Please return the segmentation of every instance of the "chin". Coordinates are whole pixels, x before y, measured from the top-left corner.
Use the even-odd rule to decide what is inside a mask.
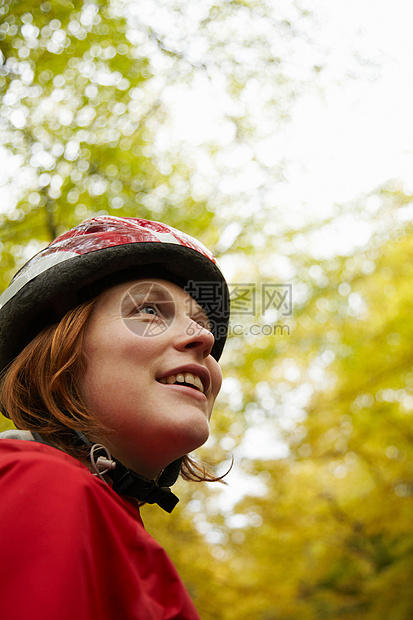
[[[203,445],[207,440],[209,436],[209,425],[206,419],[194,423],[193,418],[186,423],[171,427],[168,433],[161,434],[159,431],[157,439],[146,445],[146,448],[137,442],[137,448],[132,451],[129,441],[121,446],[111,446],[113,450],[112,454],[118,458],[123,464],[138,473],[149,479],[155,478],[165,467],[177,459],[182,457],[192,452]]]
[[[176,446],[178,454],[175,458],[178,458],[191,452],[202,446],[209,438],[210,430],[208,421],[206,419],[199,423],[194,424],[193,421],[188,423],[184,428],[181,428],[178,434],[170,438],[169,444]]]

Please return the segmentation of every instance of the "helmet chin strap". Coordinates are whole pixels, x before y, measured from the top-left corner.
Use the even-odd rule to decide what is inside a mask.
[[[182,462],[182,457],[176,460],[166,467],[160,476],[157,482],[153,480],[148,480],[125,466],[115,458],[111,457],[111,468],[106,470],[106,474],[113,482],[112,489],[120,495],[126,495],[135,498],[139,501],[152,504],[156,503],[168,513],[172,512],[179,500],[177,496],[173,494],[170,488],[177,480]],[[104,448],[99,448],[96,444],[92,445],[85,435],[78,431],[74,431],[76,435],[73,441],[74,445],[77,446],[84,444],[91,448],[91,457],[92,455],[92,449],[96,446],[96,453],[100,449],[106,452]],[[92,463],[95,469],[95,463],[93,460]]]
[[[178,459],[166,467],[159,478],[158,482],[147,480],[132,470],[127,468],[116,459],[112,459],[116,462],[116,467],[112,470],[108,471],[107,474],[113,482],[113,490],[121,495],[127,495],[151,504],[155,503],[169,513],[170,513],[179,501],[178,497],[172,493],[170,487],[176,480],[178,476],[182,459]]]

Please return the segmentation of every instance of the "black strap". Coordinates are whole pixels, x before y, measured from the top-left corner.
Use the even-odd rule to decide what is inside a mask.
[[[133,497],[141,501],[152,504],[156,503],[168,513],[172,512],[179,500],[177,496],[173,494],[169,486],[161,486],[157,482],[147,480],[135,472],[127,468],[116,459],[112,459],[117,463],[115,469],[106,473],[113,482],[113,489],[117,494]]]
[[[165,468],[158,481],[148,480],[125,466],[115,458],[111,459],[116,463],[116,467],[112,470],[108,471],[106,475],[111,478],[113,484],[112,489],[120,495],[125,495],[135,498],[139,501],[152,504],[156,503],[168,513],[172,512],[179,500],[177,496],[173,494],[170,488],[177,480],[180,470],[182,459],[178,459]],[[74,445],[85,444],[92,447],[91,443],[82,433],[75,431],[76,436],[74,439]]]
[[[174,461],[166,467],[160,476],[158,480],[158,485],[164,487],[164,486],[168,487],[173,486],[177,480],[181,469],[182,462],[183,458],[179,458]]]

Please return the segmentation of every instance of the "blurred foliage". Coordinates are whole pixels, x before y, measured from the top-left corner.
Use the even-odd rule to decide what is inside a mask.
[[[277,17],[271,3],[240,2],[218,3],[203,2],[188,12],[185,3],[147,3],[65,0],[34,4],[17,0],[8,0],[0,5],[0,82],[1,94],[0,127],[4,157],[13,158],[16,174],[12,174],[8,189],[16,194],[17,205],[1,209],[1,240],[3,244],[0,288],[4,288],[17,267],[60,232],[96,213],[122,214],[159,219],[202,238],[207,245],[216,246],[220,232],[237,216],[241,224],[234,237],[245,237],[242,225],[254,222],[250,199],[241,186],[237,204],[219,187],[230,157],[222,157],[212,139],[206,138],[204,162],[199,163],[188,146],[166,140],[162,129],[169,123],[165,92],[173,93],[174,84],[191,93],[189,85],[199,79],[214,83],[223,104],[222,135],[226,134],[226,144],[239,145],[257,125],[256,114],[268,116],[267,130],[284,117],[296,83],[304,83],[304,77],[287,79],[286,72],[299,20],[307,17],[291,4],[289,12],[297,18],[295,28],[286,18]],[[258,223],[252,227],[242,243],[248,245]],[[247,175],[230,167],[229,174]],[[249,154],[247,163],[253,165],[255,154]],[[239,205],[244,204],[244,214],[240,213]]]
[[[320,252],[320,224],[303,220],[300,230],[287,224],[294,214],[277,211],[270,187],[282,172],[282,157],[263,156],[264,133],[280,127],[293,100],[314,68],[302,68],[298,77],[288,73],[296,40],[303,44],[308,15],[289,2],[287,14],[280,17],[272,2],[194,2],[190,11],[183,2],[101,3],[61,0],[35,5],[11,0],[0,5],[1,92],[0,125],[3,149],[17,165],[9,186],[17,201],[1,211],[1,289],[19,266],[53,237],[88,216],[105,213],[158,219],[188,231],[221,252],[236,282],[255,283],[293,282],[294,316],[258,306],[255,314],[232,317],[244,334],[232,333],[224,359],[225,380],[213,423],[213,437],[199,454],[218,465],[233,450],[247,495],[232,509],[225,508],[218,491],[204,485],[178,483],[181,502],[171,517],[149,506],[142,511],[147,527],[169,551],[204,620],[280,619],[301,620],[346,618],[408,620],[413,613],[410,579],[413,571],[412,500],[412,432],[413,390],[411,298],[413,239],[410,208],[412,198],[393,188],[378,195],[376,208],[357,215],[370,224],[372,236],[368,247],[324,258]],[[222,140],[205,139],[202,146],[164,139],[169,115],[167,101],[174,85],[189,92],[199,75],[211,81],[223,97]],[[333,239],[338,239],[344,210],[339,211],[322,228]],[[248,446],[253,428],[261,430],[262,451]],[[279,456],[265,457],[264,439],[279,447]],[[249,332],[254,324],[274,327],[274,334]],[[267,120],[258,129],[258,116]]]
[[[192,226],[197,233],[207,228],[212,216],[205,206],[192,200],[189,191],[180,189],[185,172],[183,164],[178,174],[171,162],[158,163],[146,153],[151,137],[149,118],[158,107],[156,91],[147,86],[153,77],[147,56],[141,54],[137,45],[130,42],[125,18],[114,15],[108,3],[62,2],[46,2],[35,7],[21,1],[2,5],[3,20],[0,29],[3,64],[1,70],[2,97],[1,122],[3,145],[11,150],[20,163],[23,189],[16,209],[3,216],[2,235],[5,250],[2,255],[2,266],[7,280],[17,264],[28,257],[21,245],[30,241],[29,250],[32,254],[37,248],[35,241],[43,243],[90,215],[98,213],[118,213],[168,219],[179,227],[186,211],[194,207],[198,215]],[[178,200],[182,210],[173,212]]]
[[[365,249],[343,256],[313,262],[306,277],[307,297],[298,309],[291,336],[283,338],[283,347],[268,339],[244,346],[245,358],[233,373],[244,398],[239,417],[226,425],[235,446],[239,441],[240,425],[259,424],[265,432],[272,428],[289,443],[289,454],[283,458],[264,459],[244,457],[242,450],[236,449],[236,466],[256,481],[255,487],[230,511],[221,506],[217,495],[206,490],[182,491],[189,506],[179,518],[195,513],[194,523],[205,538],[197,543],[198,555],[192,558],[192,571],[188,572],[185,538],[149,507],[149,528],[163,543],[191,584],[196,573],[203,574],[198,560],[201,555],[209,567],[211,587],[204,588],[205,574],[193,592],[202,618],[311,620],[339,618],[377,620],[384,618],[407,620],[413,615],[413,596],[410,584],[413,571],[413,536],[411,526],[413,515],[413,438],[411,420],[413,409],[413,364],[411,355],[413,302],[411,298],[413,226],[395,221],[386,233],[375,235]],[[403,196],[403,202],[410,206],[412,197]],[[392,195],[393,204],[400,204],[398,196]],[[299,279],[304,279],[306,270],[302,267]]]
[[[224,618],[356,618],[374,620],[385,618],[410,619],[413,609],[413,596],[410,585],[413,568],[413,537],[411,527],[413,512],[412,358],[411,354],[413,302],[411,296],[413,237],[413,226],[395,221],[387,233],[375,236],[364,250],[349,255],[312,263],[307,278],[307,298],[298,310],[292,334],[276,352],[269,341],[268,350],[256,348],[257,358],[264,351],[259,378],[250,365],[250,381],[257,386],[253,409],[261,411],[261,421],[267,419],[289,441],[290,455],[284,459],[244,463],[245,470],[265,483],[267,491],[262,497],[247,497],[235,508],[237,519],[232,515],[223,526],[225,565],[232,566],[231,579],[235,606]],[[411,204],[411,197],[403,196],[403,204]],[[401,203],[395,194],[393,204]],[[260,392],[267,400],[260,403]]]

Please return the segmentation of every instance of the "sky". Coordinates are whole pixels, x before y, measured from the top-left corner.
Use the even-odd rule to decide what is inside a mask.
[[[354,200],[391,180],[401,180],[406,190],[413,189],[413,117],[411,113],[413,90],[413,38],[410,33],[413,22],[413,3],[408,0],[301,0],[301,5],[307,7],[315,17],[314,35],[316,43],[312,48],[303,44],[302,63],[313,63],[322,67],[315,88],[306,88],[291,109],[291,121],[276,135],[270,132],[261,149],[261,156],[270,160],[275,154],[289,160],[285,182],[277,186],[276,197],[281,207],[289,208],[294,205],[315,213],[328,213],[334,205]],[[206,92],[203,83],[191,84],[189,91],[174,92],[172,96],[173,122],[168,132],[200,144],[214,126],[218,126],[219,112],[214,105],[215,92]],[[13,185],[5,192],[0,190],[0,211],[8,210],[14,199]],[[15,172],[15,161],[9,155],[2,165],[0,182]],[[299,71],[300,59],[298,51],[295,70]]]
[[[308,75],[308,67],[319,66],[320,70],[313,84],[307,82],[290,109],[290,120],[275,129],[268,127],[266,138],[253,138],[260,160],[276,170],[278,162],[285,161],[284,182],[274,181],[270,198],[278,210],[275,218],[284,213],[293,214],[297,220],[327,217],[334,213],[336,205],[347,207],[379,188],[393,182],[407,191],[413,191],[413,116],[411,112],[413,93],[413,38],[410,33],[413,22],[413,3],[407,0],[345,0],[302,0],[300,5],[308,7],[314,17],[314,26],[310,33],[314,42],[310,46],[303,40],[300,58],[300,38],[290,68],[293,76]],[[220,121],[220,98],[207,80],[197,79],[187,87],[172,88],[166,92],[172,112],[172,122],[165,130],[168,139],[186,142],[196,146],[208,141],[214,131],[222,143],[223,163],[241,171],[238,175],[220,178],[219,172],[208,171],[210,184],[215,187],[223,181],[229,202],[241,189],[255,197],[255,209],[260,208],[260,171],[248,164],[248,148],[231,148],[231,128]],[[314,255],[329,255],[353,250],[354,246],[367,244],[372,226],[349,217],[340,221],[338,234],[332,235],[328,229],[315,237]],[[373,212],[379,201],[371,199],[363,204]],[[198,159],[198,169],[207,168],[207,161]],[[259,131],[265,134],[265,125]]]
[[[374,189],[390,180],[402,180],[406,189],[413,189],[413,117],[411,112],[413,93],[413,39],[411,32],[413,21],[413,3],[406,0],[348,0],[344,2],[324,0],[312,0],[311,7],[319,21],[320,44],[328,49],[328,73],[323,79],[323,90],[303,95],[293,112],[291,124],[285,138],[285,149],[293,163],[290,168],[289,185],[295,197],[304,204],[318,204],[320,208],[328,209],[333,202],[342,204]],[[349,52],[366,61],[353,68],[353,77],[341,77],[349,63]]]

